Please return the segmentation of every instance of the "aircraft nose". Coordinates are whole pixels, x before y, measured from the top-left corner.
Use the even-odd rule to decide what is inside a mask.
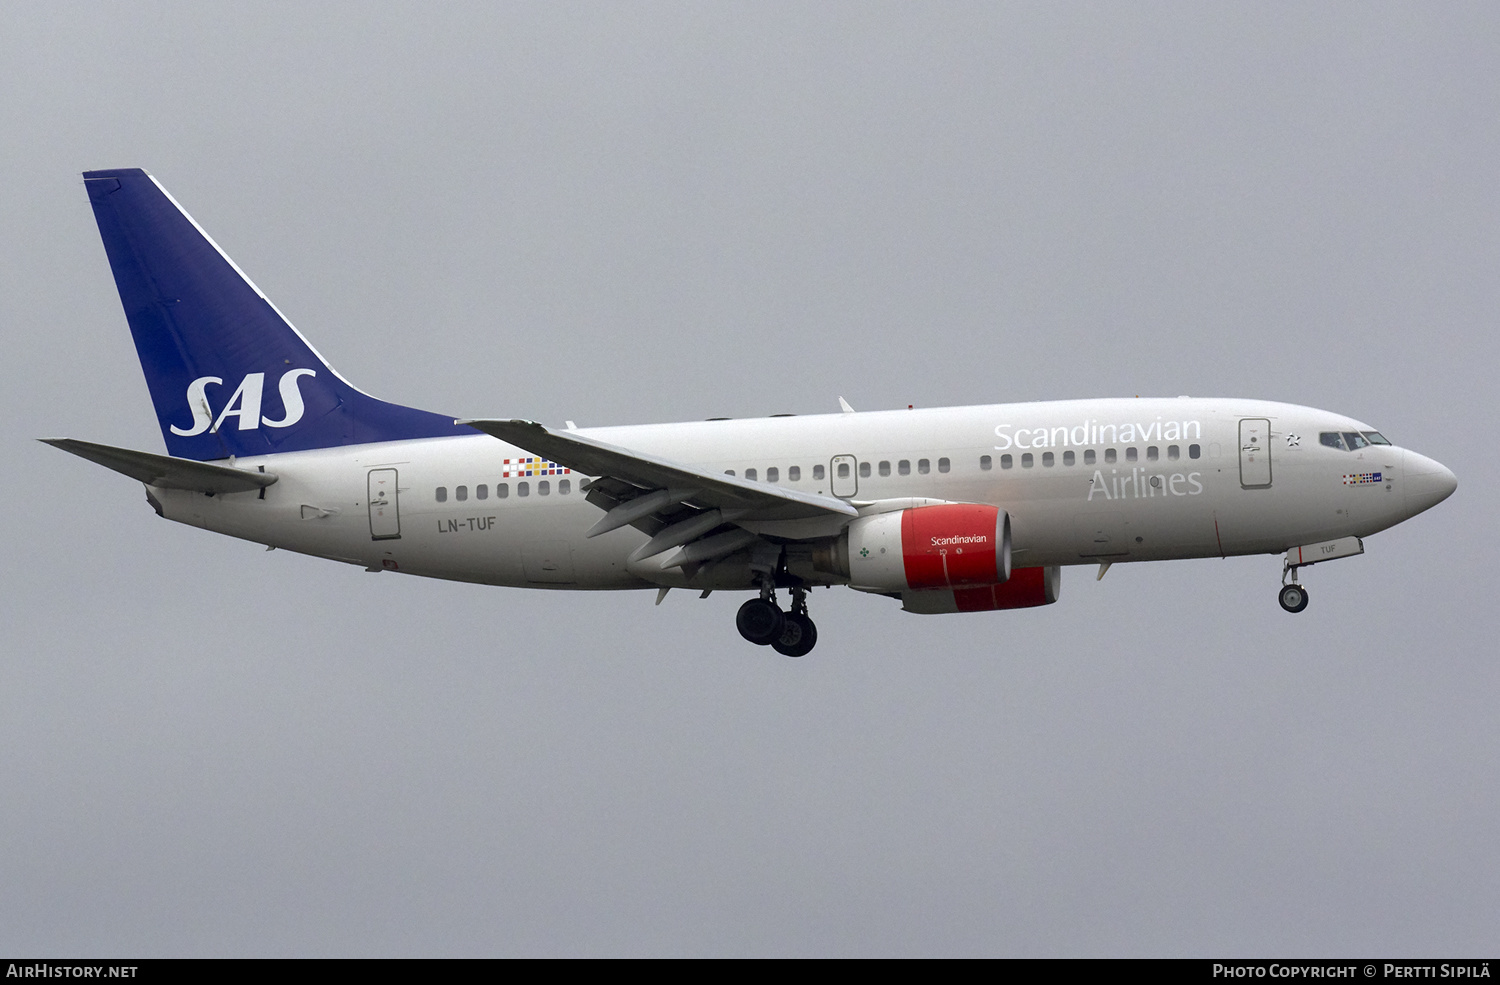
[[[1450,496],[1457,489],[1457,479],[1453,472],[1438,462],[1414,452],[1406,451],[1404,464],[1406,505],[1409,515],[1415,515],[1436,505]]]

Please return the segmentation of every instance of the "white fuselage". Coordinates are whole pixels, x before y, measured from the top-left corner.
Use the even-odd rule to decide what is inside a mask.
[[[1015,567],[1272,553],[1303,544],[1375,533],[1432,506],[1450,491],[1451,474],[1430,459],[1385,443],[1351,450],[1320,444],[1322,432],[1370,432],[1370,427],[1338,414],[1265,400],[1176,398],[1082,400],[584,429],[579,434],[706,469],[847,500],[875,512],[887,501],[919,499],[996,505],[1010,514]],[[152,488],[165,517],[271,546],[403,573],[508,586],[583,589],[620,589],[680,585],[720,588],[753,586],[695,583],[680,570],[630,564],[627,558],[648,536],[629,526],[586,539],[602,511],[584,500],[584,476],[568,473],[517,477],[515,462],[530,454],[478,432],[472,436],[378,443],[239,459],[236,467],[274,472],[280,480],[263,491],[216,495]],[[838,535],[838,523],[816,522],[758,530],[775,539],[806,541]],[[373,517],[371,472],[394,469],[395,496]]]

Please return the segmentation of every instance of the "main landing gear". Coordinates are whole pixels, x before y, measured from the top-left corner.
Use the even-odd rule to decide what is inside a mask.
[[[816,644],[817,634],[815,625],[807,614],[806,589],[801,587],[791,588],[792,606],[790,611],[784,613],[777,605],[774,589],[764,585],[760,597],[744,602],[736,616],[737,629],[746,640],[757,645],[769,645],[778,652],[790,657],[801,657],[811,651]]]

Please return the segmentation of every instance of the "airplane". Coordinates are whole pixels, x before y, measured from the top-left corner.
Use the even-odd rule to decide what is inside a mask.
[[[1056,603],[1063,566],[1098,565],[1098,579],[1115,563],[1284,553],[1279,604],[1300,613],[1310,598],[1298,572],[1309,565],[1363,554],[1363,539],[1435,506],[1457,489],[1452,471],[1345,415],[1285,403],[1235,398],[1116,398],[857,412],[840,396],[840,413],[597,428],[553,427],[521,419],[459,419],[378,400],[345,381],[152,176],[140,169],[85,171],[84,181],[169,454],[163,455],[66,438],[39,439],[139,481],[158,516],[257,543],[383,571],[501,586],[587,590],[655,589],[658,605],[671,588],[752,593],[735,616],[742,638],[796,658],[811,651],[818,637],[806,603],[811,588],[840,585],[897,600],[907,613],[934,614],[1007,610]]]

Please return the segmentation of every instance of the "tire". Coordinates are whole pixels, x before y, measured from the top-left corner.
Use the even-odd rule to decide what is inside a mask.
[[[802,657],[813,649],[817,641],[817,630],[812,620],[805,615],[798,613],[790,613],[785,616],[785,627],[781,636],[771,644],[776,651],[790,657]]]
[[[1290,584],[1282,587],[1278,596],[1278,600],[1282,608],[1289,613],[1299,613],[1307,608],[1309,601],[1307,590],[1299,584]]]
[[[781,637],[785,628],[785,614],[770,601],[756,598],[745,602],[738,611],[736,618],[736,627],[744,639],[757,645],[770,645]]]

